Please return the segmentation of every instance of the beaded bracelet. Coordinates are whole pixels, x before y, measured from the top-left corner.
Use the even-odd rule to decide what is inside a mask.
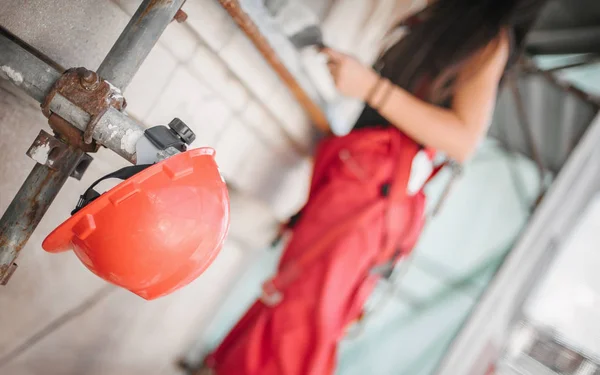
[[[376,104],[373,108],[379,111],[386,103],[388,99],[393,88],[393,84],[388,79],[384,79],[381,81],[384,81],[386,85],[384,88],[385,91],[383,93]]]
[[[380,77],[378,77],[376,81],[372,87],[369,91],[365,99],[366,103],[370,103],[373,98],[373,97],[377,92],[381,83],[384,80]]]

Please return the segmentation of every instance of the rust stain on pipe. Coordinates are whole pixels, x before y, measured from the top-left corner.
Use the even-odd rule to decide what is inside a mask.
[[[302,88],[296,79],[285,66],[277,55],[277,54],[252,20],[241,8],[238,0],[218,0],[227,11],[240,28],[248,37],[286,85],[307,113],[315,126],[324,133],[330,133],[330,129],[328,121],[323,111]]]
[[[145,11],[148,12],[154,8],[157,7],[166,7],[173,3],[173,0],[153,0],[151,1],[150,1]]]
[[[0,275],[4,275],[0,278],[0,286],[6,286],[8,282],[11,277],[14,273],[16,271],[17,265],[16,263],[12,263],[11,265],[4,265],[0,266]]]
[[[166,7],[172,4],[173,0],[151,0],[148,5],[143,11],[136,23],[137,24],[138,24],[149,14],[152,9],[159,7]]]

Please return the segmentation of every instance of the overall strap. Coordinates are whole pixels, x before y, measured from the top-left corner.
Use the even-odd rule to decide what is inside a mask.
[[[285,268],[278,270],[275,276],[263,284],[263,292],[260,298],[266,305],[273,306],[280,302],[283,297],[283,290],[301,276],[302,272],[314,262],[318,261],[320,257],[327,253],[327,248],[333,245],[336,240],[346,233],[367,223],[375,215],[383,209],[382,204],[375,204],[373,205],[368,205],[357,212],[350,215],[344,220],[338,223],[326,231],[326,233],[312,244],[308,246],[299,258],[288,264]]]

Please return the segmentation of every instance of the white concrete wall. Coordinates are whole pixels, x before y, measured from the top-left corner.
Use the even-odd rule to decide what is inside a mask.
[[[54,374],[108,373],[123,374],[149,373],[162,374],[173,371],[173,361],[186,348],[194,333],[201,329],[241,268],[256,248],[263,246],[273,235],[276,223],[274,215],[261,203],[233,191],[232,198],[232,221],[231,234],[225,247],[211,268],[196,281],[181,291],[157,301],[147,302],[125,291],[109,286],[84,268],[72,253],[48,254],[41,249],[41,241],[52,229],[67,217],[81,191],[96,178],[113,170],[124,164],[114,153],[104,150],[95,155],[95,160],[81,183],[74,180],[68,181],[18,259],[19,268],[8,285],[0,289],[0,374],[18,375],[47,373]],[[0,147],[3,151],[0,157],[0,211],[6,208],[34,163],[23,154],[44,124],[37,108],[33,106],[23,106],[23,101],[0,88]],[[98,303],[91,304],[90,299]]]
[[[0,289],[0,374],[24,375],[44,373],[57,374],[162,374],[174,371],[173,362],[186,348],[194,333],[201,329],[254,249],[263,247],[272,237],[279,218],[289,216],[303,201],[311,166],[297,150],[307,145],[308,139],[303,137],[310,125],[301,109],[255,49],[215,1],[189,0],[184,8],[190,15],[186,24],[171,24],[126,91],[130,114],[147,125],[166,124],[177,115],[193,128],[197,135],[196,146],[207,145],[215,147],[222,172],[232,187],[232,227],[228,244],[208,272],[182,291],[158,301],[146,302],[127,292],[110,287],[86,270],[72,254],[48,255],[39,246],[44,237],[67,216],[81,191],[95,179],[125,164],[117,156],[106,150],[99,151],[83,182],[69,181],[20,256],[18,269],[9,285]],[[0,23],[62,65],[97,68],[140,1],[103,2],[91,1],[33,1],[7,0],[0,3]],[[0,91],[0,210],[4,211],[34,163],[24,153],[41,128],[48,129],[36,103],[14,96],[9,86]],[[88,308],[67,316],[64,326],[56,323],[83,305]]]

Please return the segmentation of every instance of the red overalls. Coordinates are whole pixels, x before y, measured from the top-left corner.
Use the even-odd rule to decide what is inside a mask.
[[[410,197],[406,192],[412,161],[420,148],[415,142],[393,127],[355,130],[345,137],[333,137],[321,142],[317,152],[309,198],[293,230],[293,234],[283,253],[276,276],[265,284],[263,297],[251,307],[214,352],[204,362],[218,375],[317,375],[333,374],[335,367],[337,343],[341,340],[348,325],[360,317],[364,303],[373,290],[380,275],[373,268],[399,258],[411,251],[421,232],[424,222],[425,197],[422,190]]]

